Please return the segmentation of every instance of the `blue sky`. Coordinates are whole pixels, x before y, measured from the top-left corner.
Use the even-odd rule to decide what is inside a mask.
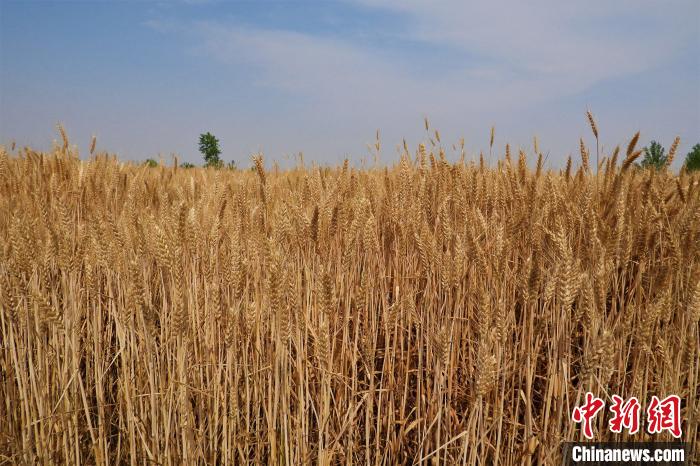
[[[178,153],[184,161],[200,162],[196,141],[200,132],[211,131],[221,140],[224,158],[248,166],[251,153],[259,151],[283,164],[288,155],[303,151],[306,159],[333,164],[348,156],[357,161],[368,155],[367,145],[380,129],[383,161],[392,162],[403,137],[413,146],[426,138],[422,120],[426,115],[449,147],[464,136],[469,157],[488,149],[489,127],[496,125],[496,145],[501,149],[507,143],[530,151],[535,134],[552,167],[560,166],[570,153],[577,157],[579,136],[594,145],[584,114],[589,108],[597,118],[604,148],[613,148],[641,129],[643,143],[655,138],[667,147],[677,134],[682,137],[681,154],[700,141],[700,3],[696,0],[661,1],[629,0],[576,2],[361,0],[309,1],[16,1],[0,0],[0,144],[16,143],[46,150],[57,137],[54,125],[61,120],[74,143],[85,153],[92,134],[97,134],[99,148],[135,160]]]

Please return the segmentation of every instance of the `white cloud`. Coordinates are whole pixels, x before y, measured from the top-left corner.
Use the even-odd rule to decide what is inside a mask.
[[[461,51],[477,58],[460,66],[451,65],[448,72],[437,68],[428,73],[415,73],[399,59],[382,50],[359,44],[341,36],[331,37],[288,30],[276,30],[225,22],[197,22],[183,28],[198,35],[195,50],[220,62],[247,70],[254,78],[250,84],[260,89],[270,88],[304,100],[296,124],[318,125],[329,129],[324,136],[333,142],[358,133],[371,134],[370,128],[381,127],[387,131],[392,144],[417,124],[423,115],[435,116],[441,130],[460,132],[466,128],[485,132],[494,119],[512,121],[512,114],[522,111],[525,115],[539,104],[543,112],[556,100],[577,94],[607,80],[633,75],[661,66],[683,47],[698,41],[697,4],[690,1],[676,2],[673,7],[648,0],[614,2],[598,0],[586,2],[517,1],[497,2],[426,2],[415,0],[360,0],[357,4],[364,8],[385,9],[402,16],[406,29],[403,38]],[[155,23],[150,26],[156,29],[172,28],[171,23]]]
[[[433,76],[420,78],[410,75],[400,64],[373,50],[339,39],[331,39],[306,33],[207,23],[200,23],[198,29],[205,36],[205,49],[220,60],[258,65],[263,73],[261,82],[294,92],[312,91],[322,97],[335,100],[344,92],[353,100],[372,94],[371,100],[384,95],[391,101],[423,95],[422,100],[447,103],[456,99],[477,107],[527,104],[540,99],[575,94],[603,80],[641,72],[663,63],[681,46],[698,35],[697,16],[688,13],[699,8],[691,1],[676,2],[675,7],[647,0],[613,2],[602,0],[587,2],[516,1],[486,2],[395,0],[359,0],[360,5],[388,9],[407,16],[407,38],[459,48],[485,58],[485,64],[465,64],[463,68],[443,76],[438,69]]]
[[[381,118],[398,111],[430,111],[457,105],[468,105],[474,109],[496,108],[499,104],[512,107],[531,102],[552,88],[532,77],[522,76],[500,66],[466,64],[447,73],[438,68],[433,72],[419,76],[412,72],[400,61],[376,50],[361,47],[343,40],[290,31],[270,30],[238,25],[226,25],[215,23],[198,23],[196,28],[203,40],[196,50],[224,63],[256,70],[254,84],[260,86],[268,86],[308,98],[311,102],[321,103],[326,107],[336,106],[346,113],[358,112],[366,116],[368,111]]]
[[[562,91],[569,89],[575,91],[603,79],[643,71],[664,61],[686,42],[698,40],[700,3],[693,0],[662,2],[650,0],[595,0],[584,2],[554,2],[550,0],[476,2],[472,1],[358,0],[359,4],[374,8],[382,8],[403,13],[415,24],[408,34],[426,41],[445,44],[481,54],[499,61],[503,67],[535,73],[540,78],[551,78],[562,82]]]

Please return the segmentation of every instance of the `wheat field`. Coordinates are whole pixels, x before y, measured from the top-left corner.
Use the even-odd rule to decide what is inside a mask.
[[[448,162],[437,134],[387,167],[324,167],[302,164],[283,170],[254,156],[254,170],[223,170],[127,164],[92,148],[82,161],[62,130],[63,139],[49,153],[3,147],[0,156],[0,464],[321,464],[557,464],[563,441],[584,439],[570,415],[588,390],[608,401],[613,394],[647,400],[653,395],[678,394],[682,399],[683,439],[693,447],[698,443],[700,414],[700,175],[636,168],[638,133],[620,149],[599,155],[594,142],[562,170],[545,169],[542,154],[496,150],[491,136],[493,155]],[[627,439],[606,429],[609,412],[596,418],[596,440]],[[652,437],[641,431],[635,441]]]

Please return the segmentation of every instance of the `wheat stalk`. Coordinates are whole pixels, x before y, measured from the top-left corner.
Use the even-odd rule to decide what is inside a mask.
[[[457,162],[425,119],[426,131],[438,148],[404,145],[395,164],[356,167],[347,159],[336,166],[303,165],[266,170],[261,153],[253,156],[253,170],[177,169],[177,164],[154,169],[96,154],[94,137],[86,161],[72,155],[67,136],[49,152],[0,150],[0,369],[0,450],[6,463],[128,464],[421,464],[433,459],[440,464],[549,464],[561,460],[560,442],[580,439],[570,413],[584,391],[643,397],[650,393],[678,393],[684,397],[683,437],[689,444],[697,443],[698,424],[694,416],[700,310],[700,223],[698,175],[631,168],[640,155],[637,132],[621,156],[619,147],[593,167],[584,139],[578,140],[582,167],[546,161],[535,138],[536,167],[530,172],[525,151],[519,150],[516,170],[509,145],[498,161]],[[618,439],[606,430],[595,431],[601,442]],[[599,127],[587,111],[598,151]],[[677,138],[669,151],[668,167],[680,146]],[[496,139],[492,126],[489,143],[490,156]]]

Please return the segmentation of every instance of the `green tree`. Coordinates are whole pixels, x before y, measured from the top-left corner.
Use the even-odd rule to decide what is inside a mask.
[[[685,166],[688,171],[700,170],[700,144],[696,144],[687,155],[685,159]]]
[[[640,165],[643,167],[648,167],[656,169],[662,169],[666,163],[667,159],[667,155],[665,155],[665,149],[659,143],[655,141],[651,141],[650,146],[644,148],[644,157]]]
[[[147,166],[151,168],[158,167],[159,163],[155,160],[150,158],[143,163]]]
[[[181,168],[186,169],[192,168],[196,165],[191,164],[193,163],[185,162],[180,165]]]
[[[206,133],[200,134],[199,141],[199,150],[202,154],[205,161],[205,167],[221,167],[223,163],[219,156],[221,152],[218,139],[213,135],[208,132]]]

